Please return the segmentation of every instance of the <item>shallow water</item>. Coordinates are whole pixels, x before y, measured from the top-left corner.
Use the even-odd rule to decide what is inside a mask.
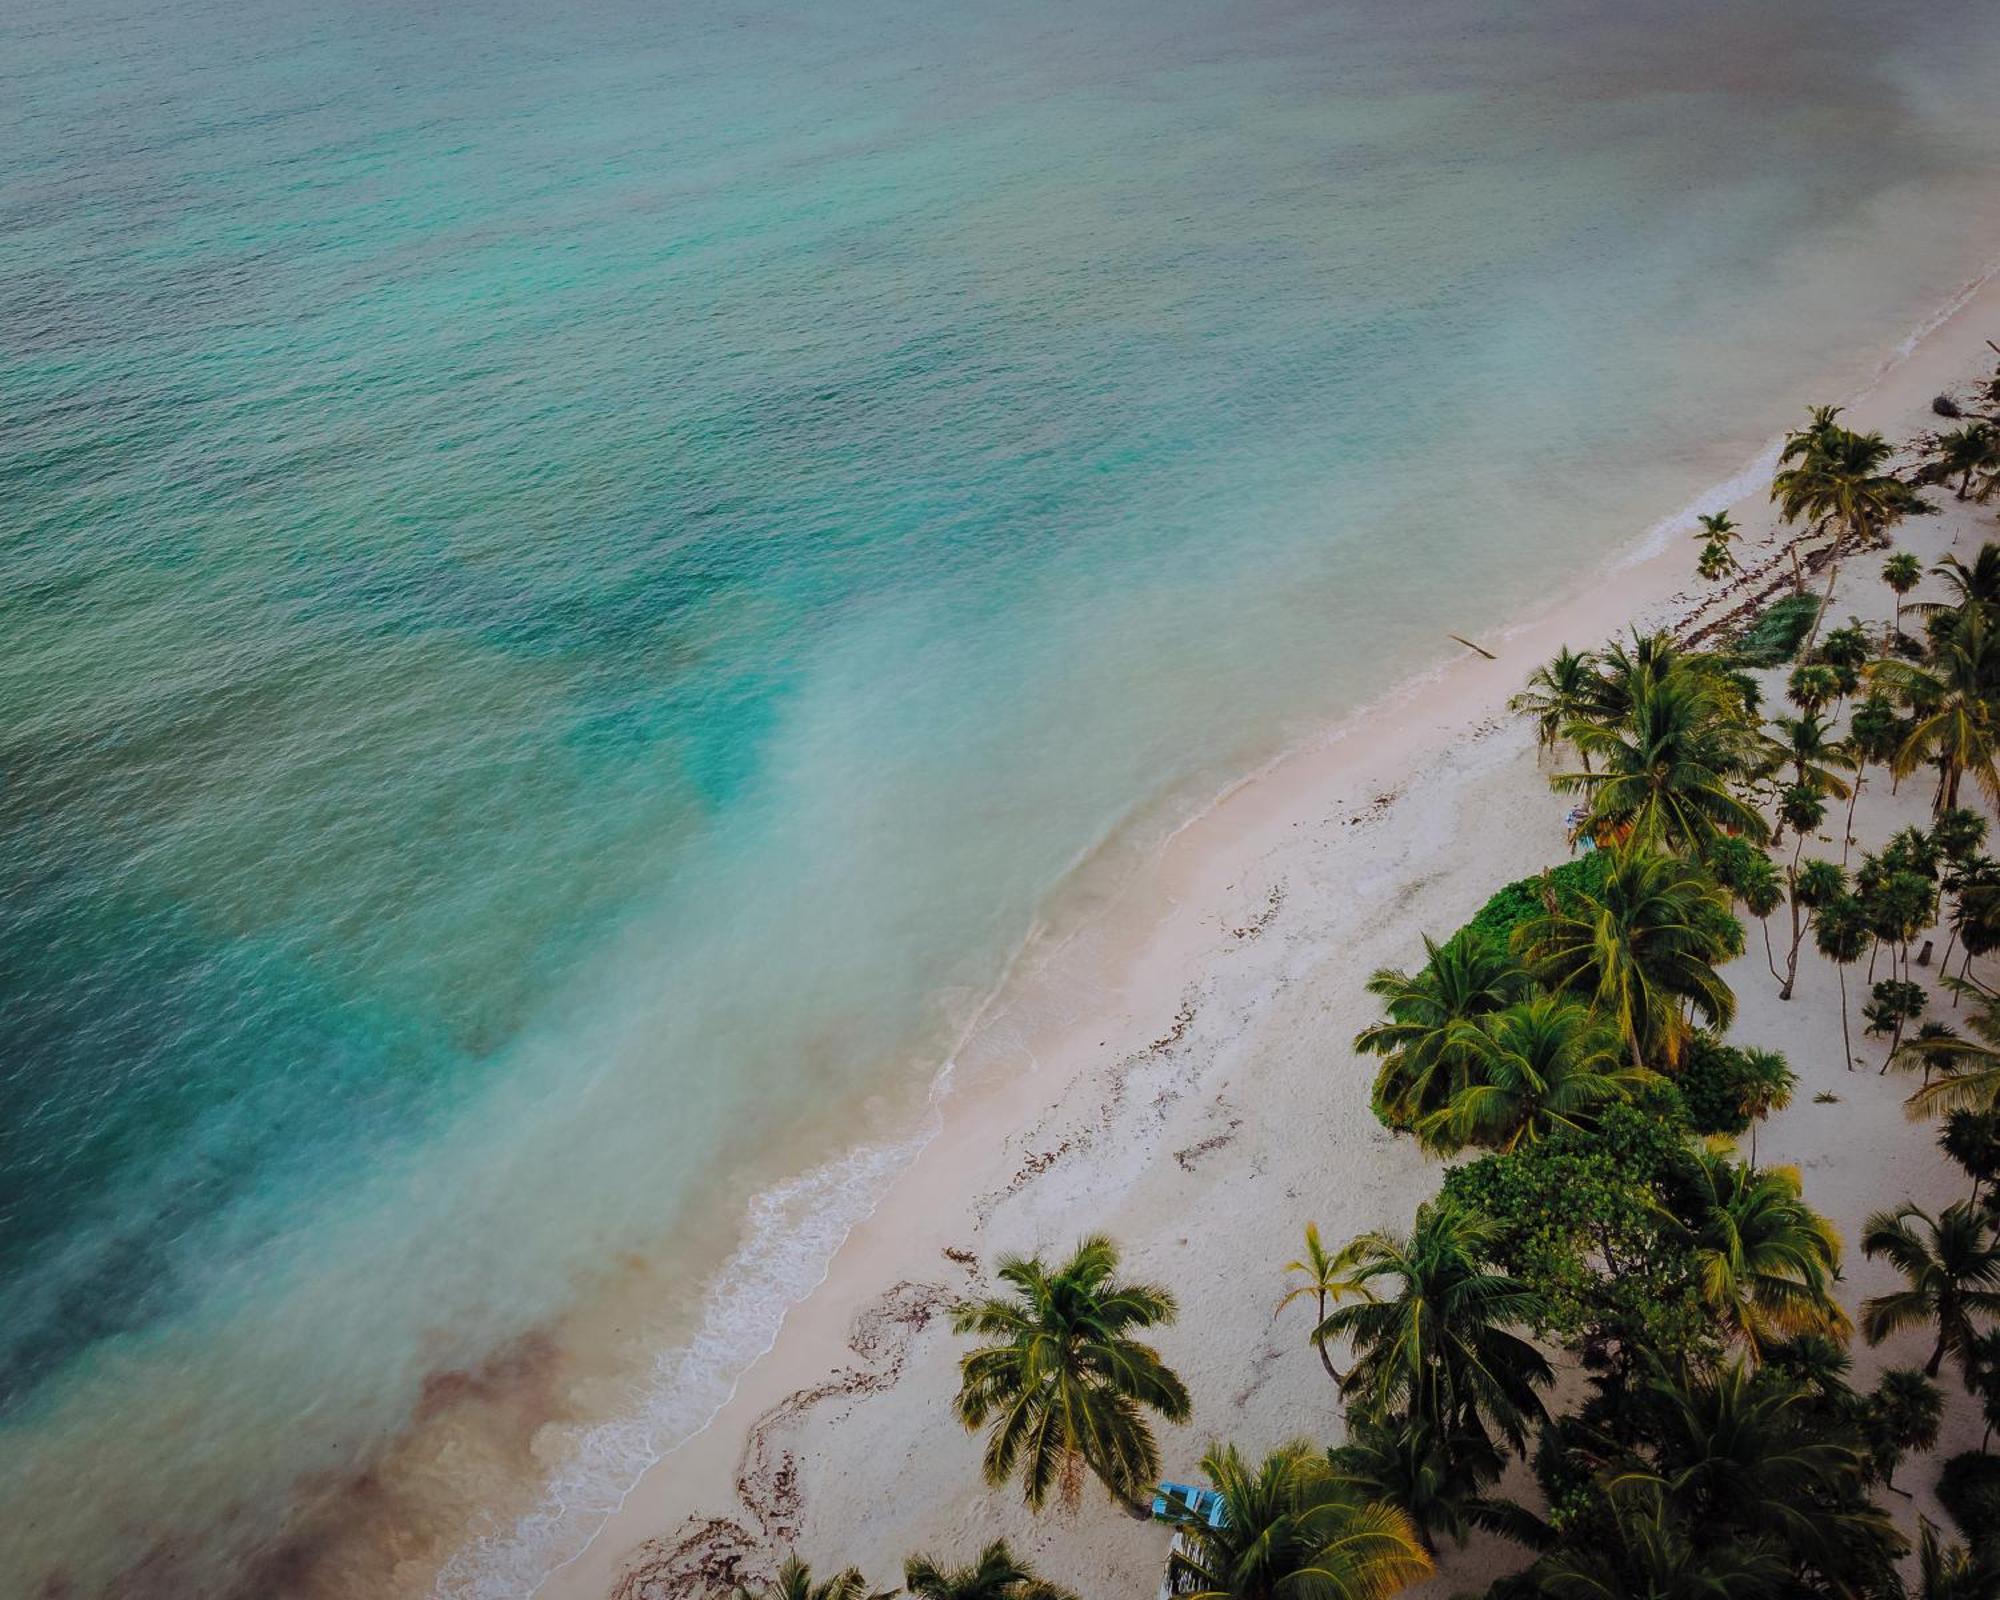
[[[468,1367],[548,1322],[628,1257],[687,1269],[657,1332],[706,1339],[663,1360],[643,1450],[695,1422],[890,1160],[952,1035],[1071,863],[1158,797],[1200,786],[1437,658],[1440,634],[1503,620],[1741,463],[1801,401],[1843,392],[2000,247],[2000,13],[1968,0],[1472,4],[995,4],[961,16],[895,3],[396,7],[22,1],[0,18],[0,705],[0,1500],[0,1572],[209,1595],[270,1546],[299,1501],[369,1464],[439,1370]],[[758,1191],[843,1154],[799,1192],[724,1300],[705,1299]],[[614,1493],[635,1445],[622,1434],[568,1481]]]

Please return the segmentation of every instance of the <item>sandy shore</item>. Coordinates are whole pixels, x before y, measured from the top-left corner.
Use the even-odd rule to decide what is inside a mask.
[[[1419,932],[1448,933],[1501,884],[1564,858],[1564,799],[1550,794],[1527,728],[1503,710],[1528,671],[1563,642],[1587,648],[1633,621],[1649,626],[1722,615],[1740,600],[1693,583],[1691,542],[1677,535],[1663,552],[1618,565],[1538,618],[1481,641],[1499,660],[1467,655],[1245,781],[1171,839],[1153,869],[1080,920],[1080,932],[1035,952],[965,1045],[940,1102],[941,1130],[861,1226],[707,1430],[650,1469],[587,1549],[538,1591],[557,1600],[659,1600],[765,1570],[790,1547],[824,1570],[851,1563],[888,1588],[913,1550],[966,1559],[979,1541],[1004,1534],[1047,1575],[1090,1595],[1150,1593],[1164,1557],[1164,1536],[1089,1495],[1077,1517],[1034,1516],[978,1476],[978,1446],[950,1417],[958,1347],[938,1314],[998,1251],[1061,1249],[1086,1230],[1108,1230],[1125,1246],[1129,1271],[1174,1287],[1184,1312],[1159,1343],[1194,1392],[1195,1422],[1162,1438],[1170,1475],[1187,1475],[1211,1438],[1259,1449],[1300,1432],[1331,1441],[1340,1428],[1336,1394],[1304,1342],[1305,1313],[1272,1314],[1307,1219],[1333,1242],[1373,1226],[1404,1226],[1440,1172],[1368,1114],[1369,1069],[1346,1042],[1375,1012],[1361,982],[1373,967],[1420,960]],[[1779,1003],[1753,929],[1752,953],[1728,974],[1742,1001],[1737,1037],[1785,1050],[1803,1081],[1795,1105],[1763,1130],[1759,1156],[1805,1167],[1809,1197],[1852,1238],[1867,1211],[1909,1196],[1928,1203],[1954,1197],[1963,1182],[1900,1111],[1905,1082],[1875,1077],[1880,1044],[1857,1042],[1866,1070],[1844,1070],[1833,974],[1808,951],[1795,1003]],[[1988,282],[1854,403],[1848,420],[1902,439],[1931,425],[1929,398],[1985,369],[1983,338],[2000,335],[2000,283]],[[1924,558],[2000,535],[2000,516],[1943,498],[1946,515],[1909,523],[1899,542]],[[1856,835],[1871,844],[1926,808],[1922,783],[1897,797],[1878,779],[1863,792]],[[1748,567],[1782,561],[1761,488],[1738,506]],[[1833,615],[1886,616],[1889,598],[1865,557],[1841,587]],[[1450,1562],[1432,1587],[1449,1594],[1519,1553],[1475,1548]],[[1853,1299],[1881,1288],[1881,1269],[1855,1258],[1845,1279]],[[1858,1372],[1917,1355],[1918,1338],[1880,1353],[1856,1349]]]

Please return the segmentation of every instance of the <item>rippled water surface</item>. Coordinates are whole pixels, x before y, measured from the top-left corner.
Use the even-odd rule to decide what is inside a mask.
[[[948,1038],[1070,864],[1150,800],[1200,785],[1434,659],[1441,632],[1503,619],[1736,467],[1803,399],[1846,390],[2000,248],[2000,10],[1968,0],[1434,0],[754,5],[18,0],[0,15],[0,1492],[0,1572],[126,1593],[274,1592],[313,1581],[296,1536],[414,1415],[429,1376],[515,1349],[623,1263],[682,1261],[640,1449],[692,1425],[884,1170]],[[518,1592],[534,1521],[453,1565],[471,1592]],[[631,1438],[565,1469],[608,1493],[631,1464]]]

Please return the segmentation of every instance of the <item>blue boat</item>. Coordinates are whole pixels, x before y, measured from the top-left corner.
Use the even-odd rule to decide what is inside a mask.
[[[1202,1524],[1218,1529],[1227,1525],[1223,1497],[1216,1490],[1172,1483],[1159,1484],[1150,1512],[1155,1520],[1177,1525]]]

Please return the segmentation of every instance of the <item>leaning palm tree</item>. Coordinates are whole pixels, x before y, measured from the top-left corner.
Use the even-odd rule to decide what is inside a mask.
[[[1337,1383],[1342,1381],[1342,1375],[1335,1366],[1325,1340],[1317,1330],[1323,1327],[1330,1304],[1354,1290],[1345,1265],[1323,1245],[1316,1222],[1309,1221],[1304,1227],[1305,1251],[1304,1256],[1287,1263],[1283,1269],[1289,1279],[1296,1274],[1304,1280],[1292,1285],[1278,1303],[1273,1318],[1295,1301],[1310,1297],[1315,1303],[1314,1333],[1310,1338],[1328,1375]]]
[[[1618,848],[1599,888],[1579,894],[1575,904],[1522,924],[1515,934],[1535,976],[1550,989],[1570,992],[1588,1000],[1623,1039],[1634,1068],[1677,1066],[1693,1029],[1690,1011],[1716,1030],[1726,1028],[1735,1014],[1735,996],[1716,968],[1742,951],[1743,931],[1730,910],[1729,895],[1699,866],[1639,845]]]
[[[1507,1007],[1529,987],[1526,973],[1501,940],[1468,930],[1440,945],[1425,936],[1426,964],[1414,974],[1391,968],[1378,969],[1365,984],[1368,992],[1385,1002],[1386,1018],[1355,1035],[1353,1049],[1384,1058],[1372,1091],[1374,1110],[1389,1126],[1406,1128],[1442,1106],[1465,1081],[1465,1041],[1456,1026]]]
[[[1159,1452],[1146,1412],[1176,1423],[1187,1421],[1191,1408],[1186,1387],[1153,1348],[1130,1337],[1137,1330],[1173,1322],[1177,1303],[1165,1288],[1117,1281],[1119,1253],[1108,1237],[1094,1236],[1082,1240],[1070,1259],[1052,1271],[1039,1258],[1001,1257],[995,1274],[1013,1292],[963,1303],[953,1313],[954,1332],[996,1340],[963,1356],[957,1413],[969,1432],[991,1423],[983,1460],[986,1479],[997,1486],[1019,1471],[1026,1503],[1038,1510],[1054,1491],[1066,1507],[1075,1505],[1084,1471],[1095,1474],[1112,1496],[1137,1509],[1139,1491],[1158,1475]]]
[[[1692,1156],[1690,1179],[1692,1225],[1687,1230],[1698,1277],[1698,1293],[1725,1335],[1740,1340],[1751,1363],[1758,1362],[1768,1342],[1810,1333],[1844,1338],[1850,1327],[1832,1292],[1840,1264],[1840,1242],[1834,1226],[1804,1203],[1798,1173],[1792,1168],[1760,1169],[1732,1161],[1719,1152],[1705,1151]]]
[[[1283,1445],[1254,1468],[1232,1446],[1210,1448],[1201,1470],[1221,1498],[1222,1515],[1186,1524],[1169,1558],[1168,1587],[1181,1600],[1383,1600],[1431,1573],[1432,1565],[1406,1513],[1360,1496],[1310,1443],[1302,1440]]]
[[[917,1600],[1078,1600],[1071,1591],[1043,1579],[1012,1554],[1005,1540],[996,1540],[986,1545],[972,1565],[947,1568],[928,1555],[910,1556],[905,1565],[905,1590]]]
[[[1994,697],[2000,678],[2000,635],[1988,620],[1985,606],[1968,606],[1938,642],[1929,665],[1885,660],[1875,668],[1876,678],[1915,709],[1916,715],[1891,763],[1899,779],[1931,761],[1940,769],[1933,811],[1940,813],[1958,806],[1961,779],[1969,773],[1989,800],[2000,804],[2000,720],[1996,719]]]
[[[740,1586],[734,1590],[734,1600],[890,1600],[895,1591],[873,1591],[859,1570],[850,1567],[821,1583],[813,1583],[810,1567],[794,1553],[783,1562],[773,1583],[759,1588]]]
[[[1705,679],[1687,674],[1641,685],[1624,717],[1612,724],[1575,723],[1567,734],[1580,753],[1597,761],[1595,769],[1554,775],[1552,787],[1588,796],[1588,830],[1625,832],[1660,847],[1686,853],[1698,851],[1722,833],[1736,833],[1761,841],[1769,832],[1760,812],[1734,792],[1731,780],[1750,771],[1763,753],[1755,730],[1736,715]]]
[[[1529,676],[1526,688],[1509,699],[1508,708],[1535,721],[1538,748],[1553,753],[1561,743],[1567,726],[1585,715],[1589,706],[1595,658],[1588,653],[1573,652],[1565,644],[1548,663],[1538,666]]]
[[[1419,1207],[1410,1235],[1376,1231],[1353,1239],[1339,1254],[1359,1302],[1332,1309],[1316,1336],[1351,1339],[1356,1358],[1341,1389],[1361,1415],[1381,1420],[1399,1412],[1444,1438],[1490,1437],[1489,1428],[1518,1448],[1545,1412],[1536,1388],[1553,1380],[1546,1357],[1513,1329],[1533,1326],[1544,1308],[1534,1290],[1484,1264],[1497,1236],[1493,1222],[1443,1198]]]
[[[1427,1149],[1447,1155],[1474,1144],[1509,1152],[1561,1128],[1577,1129],[1590,1123],[1600,1108],[1661,1080],[1654,1073],[1621,1060],[1619,1039],[1602,1026],[1583,1003],[1544,993],[1478,1020],[1461,1024],[1470,1080],[1441,1108],[1418,1121],[1415,1132]]]
[[[1863,1248],[1868,1257],[1883,1256],[1905,1277],[1907,1287],[1863,1302],[1860,1327],[1871,1346],[1905,1328],[1935,1324],[1938,1337],[1924,1373],[1935,1378],[1949,1354],[1966,1364],[1977,1330],[1975,1319],[2000,1314],[2000,1244],[1992,1215],[1959,1201],[1933,1216],[1913,1204],[1873,1214],[1864,1225]]]

